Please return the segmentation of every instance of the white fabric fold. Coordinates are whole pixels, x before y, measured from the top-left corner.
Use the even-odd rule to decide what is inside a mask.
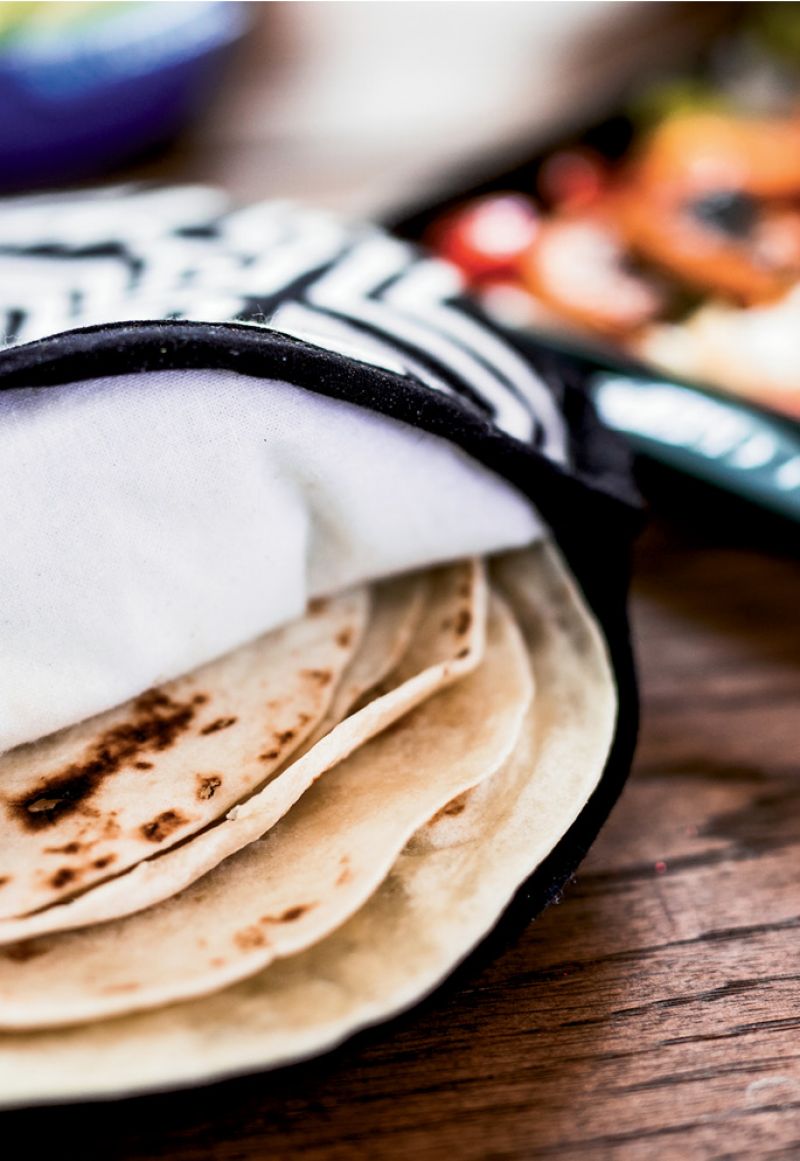
[[[541,522],[531,505],[514,489],[444,440],[375,413],[283,383],[213,370],[139,374],[46,389],[17,389],[0,393],[0,751],[40,737],[126,700],[156,683],[178,675],[302,613],[308,599],[390,574],[465,556],[521,546],[541,536]]]

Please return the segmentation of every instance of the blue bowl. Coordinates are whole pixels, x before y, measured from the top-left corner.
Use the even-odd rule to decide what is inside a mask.
[[[44,6],[20,5],[21,17],[0,40],[0,186],[10,189],[86,178],[169,140],[205,105],[216,86],[227,51],[245,32],[249,22],[245,4],[217,2],[158,2],[81,5],[73,19],[65,19],[67,5],[55,5],[52,23],[36,19]]]

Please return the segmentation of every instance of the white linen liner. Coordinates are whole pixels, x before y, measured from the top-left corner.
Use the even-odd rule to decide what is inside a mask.
[[[266,381],[216,369],[140,373],[40,390],[21,388],[0,392],[0,751],[28,742],[116,705],[299,615],[309,599],[384,576],[465,556],[522,546],[542,536],[542,524],[531,504],[510,485],[443,439],[368,410],[276,380]]]

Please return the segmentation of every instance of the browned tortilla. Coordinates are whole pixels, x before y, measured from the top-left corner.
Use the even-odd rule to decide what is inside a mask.
[[[517,888],[564,834],[598,783],[613,733],[615,702],[614,684],[601,635],[557,557],[545,546],[509,556],[498,576],[525,637],[537,689],[514,751],[500,770],[421,827],[367,903],[331,935],[220,992],[159,1009],[83,1025],[0,1035],[0,1101],[6,1104],[117,1095],[195,1083],[295,1061],[327,1049],[358,1029],[397,1013],[432,989],[492,926]],[[283,914],[279,926],[289,928],[304,917]],[[37,942],[22,951],[34,965]],[[316,892],[302,902],[317,901]]]
[[[29,1027],[91,1019],[162,1004],[215,990],[323,939],[367,900],[415,830],[454,797],[498,770],[515,745],[533,688],[522,638],[510,614],[496,598],[490,618],[485,659],[475,672],[433,697],[359,749],[320,780],[264,839],[256,840],[177,896],[128,918],[0,950],[0,1026]]]
[[[270,777],[324,716],[344,671],[356,651],[368,617],[369,593],[362,588],[317,604],[305,616],[177,680],[147,692],[126,705],[0,756],[0,920],[45,907],[137,863],[199,831]]]
[[[137,865],[69,901],[26,917],[0,920],[0,944],[16,941],[36,935],[116,918],[149,907],[178,892],[272,827],[323,773],[433,693],[475,669],[484,654],[487,590],[484,566],[478,561],[468,561],[430,571],[427,581],[428,601],[420,616],[416,633],[392,672],[387,688],[328,732],[310,750],[294,760],[261,789],[219,821],[188,842]],[[344,677],[349,698],[365,686],[366,667],[356,658],[356,673]],[[372,651],[375,636],[367,630],[364,649]],[[392,649],[392,636],[380,630],[377,635]]]

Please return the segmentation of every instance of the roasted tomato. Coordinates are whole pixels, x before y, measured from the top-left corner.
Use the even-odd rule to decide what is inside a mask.
[[[758,303],[778,297],[800,276],[800,211],[759,202],[741,191],[721,190],[691,198],[672,198],[667,190],[650,191],[647,195],[633,185],[618,200],[618,221],[621,230],[633,251],[695,287],[715,292],[745,303]]]
[[[581,147],[576,148],[558,151],[546,158],[541,167],[537,179],[537,189],[545,204],[559,210],[576,210],[585,208],[598,200],[607,189],[609,178],[609,165],[597,152]]]
[[[709,192],[736,191],[758,198],[790,198],[800,196],[800,118],[750,117],[708,111],[679,113],[669,117],[648,134],[637,151],[633,180],[642,190],[669,193],[670,199],[687,201]]]
[[[465,204],[435,223],[425,239],[436,253],[455,264],[473,281],[511,277],[516,271],[520,257],[527,251],[539,231],[540,217],[532,199],[520,194],[508,193],[487,196]]]
[[[582,326],[609,337],[624,337],[655,318],[664,308],[664,295],[656,283],[633,268],[623,238],[608,213],[596,211],[582,214],[571,214],[550,219],[543,224],[521,267],[523,279],[533,294],[555,309]]]
[[[745,304],[764,302],[779,297],[800,275],[800,212],[789,203],[800,196],[800,120],[748,118],[708,112],[675,115],[656,128],[646,139],[623,174],[617,200],[619,226],[633,251],[695,287],[723,295]]]

